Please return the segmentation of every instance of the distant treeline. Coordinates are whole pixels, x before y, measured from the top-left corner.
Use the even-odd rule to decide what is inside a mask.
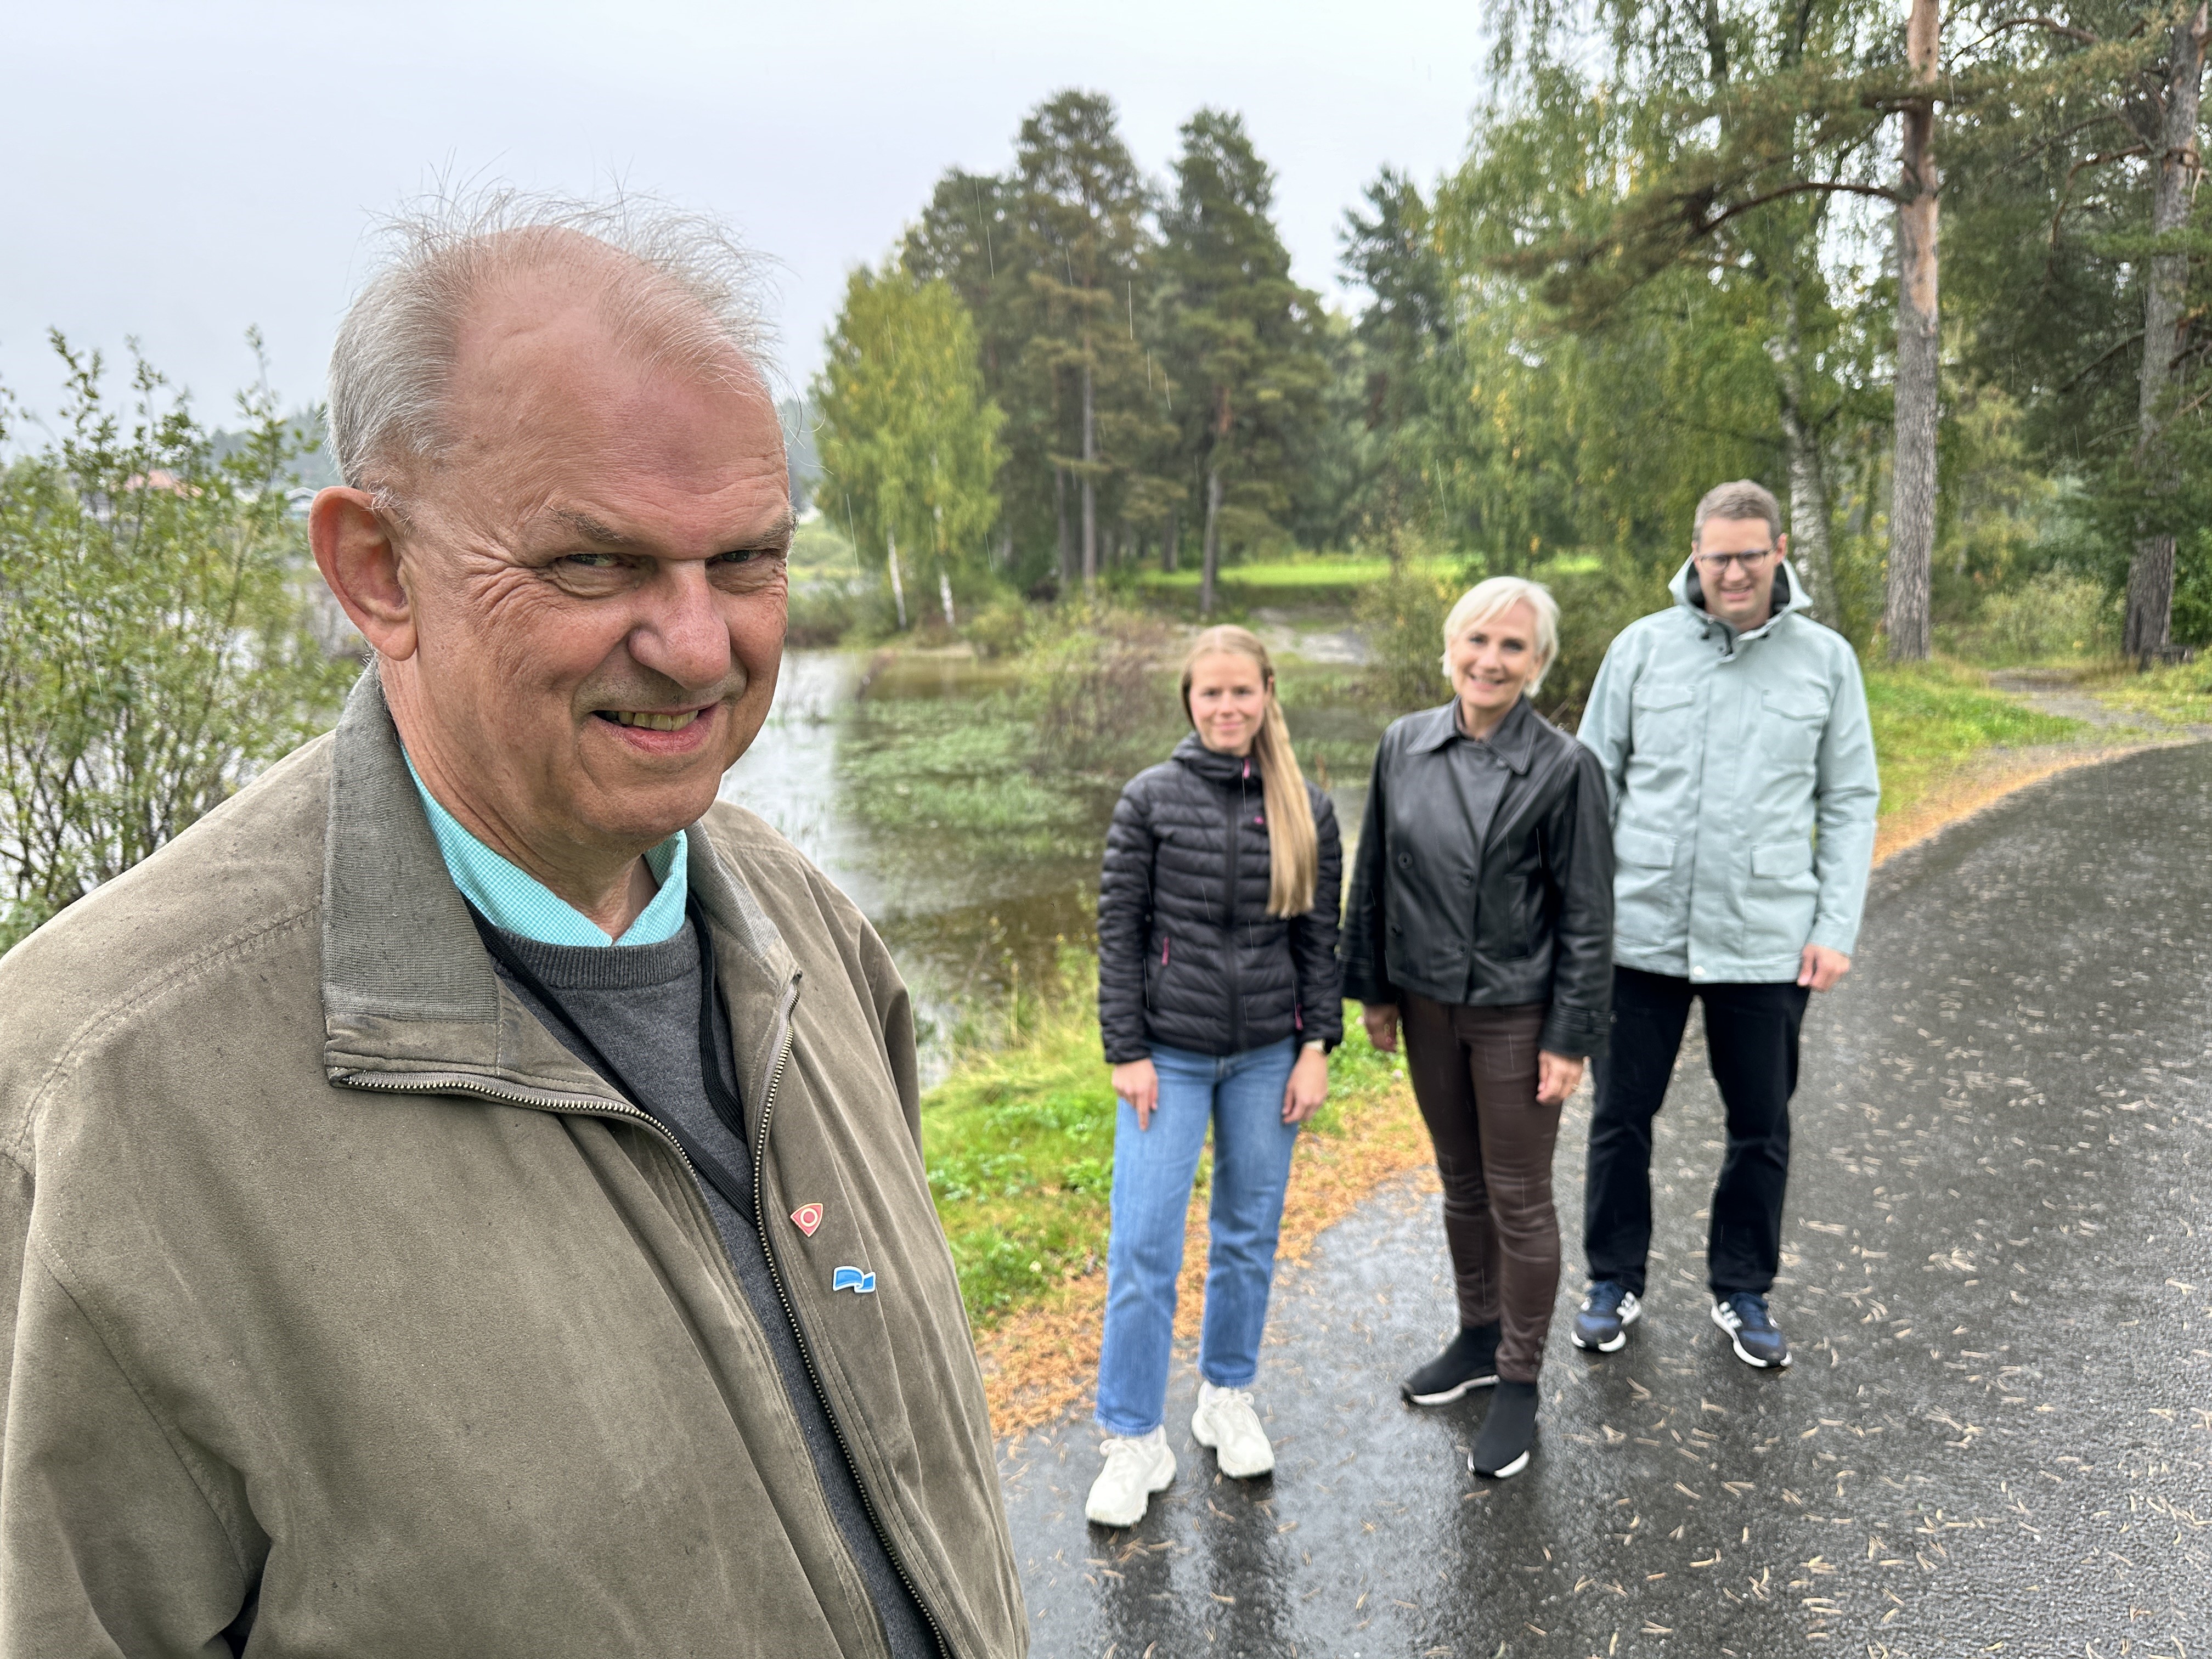
[[[1851,0],[1518,3],[1499,9],[1499,47],[1462,165],[1430,185],[1385,168],[1343,221],[1341,270],[1368,297],[1355,318],[1334,314],[1295,283],[1272,218],[1273,178],[1237,115],[1200,110],[1164,180],[1134,166],[1105,96],[1069,90],[1024,119],[1003,173],[947,173],[881,268],[855,271],[818,385],[823,507],[878,569],[895,546],[905,584],[1066,588],[1139,560],[1169,565],[1293,545],[1447,554],[1495,571],[1540,568],[1570,550],[1654,570],[1680,558],[1694,499],[1719,479],[1759,477],[1788,502],[1796,548],[1829,617],[1863,639],[1889,619],[1917,655],[1929,624],[1971,623],[1985,597],[2057,568],[2128,591],[2130,648],[2212,638],[2206,231],[2196,198],[2206,12],[2202,5],[1967,6],[1907,39],[1908,10]],[[1898,611],[1899,580],[1918,572],[1920,615]]]

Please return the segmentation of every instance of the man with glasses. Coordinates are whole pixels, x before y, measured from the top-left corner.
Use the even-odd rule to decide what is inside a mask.
[[[1790,1351],[1766,1301],[1778,1271],[1801,1024],[1810,992],[1829,990],[1849,969],[1869,871],[1879,784],[1862,678],[1850,645],[1816,620],[1789,565],[1777,499],[1747,479],[1717,486],[1696,507],[1691,556],[1673,578],[1674,606],[1634,623],[1613,641],[1594,684],[1578,736],[1603,762],[1612,797],[1615,862],[1615,973],[1610,1049],[1595,1065],[1583,1235],[1590,1286],[1571,1333],[1577,1347],[1611,1353],[1642,1315],[1650,1243],[1652,1121],[1664,1100],[1693,997],[1702,1002],[1709,1060],[1726,1109],[1727,1146],[1711,1206],[1706,1258],[1712,1317],[1748,1365],[1787,1367]]]

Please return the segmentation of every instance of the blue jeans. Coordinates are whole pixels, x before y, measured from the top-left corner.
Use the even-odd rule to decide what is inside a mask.
[[[1108,1296],[1097,1391],[1096,1420],[1114,1436],[1142,1437],[1163,1423],[1187,1217],[1195,1171],[1210,1123],[1214,1133],[1208,1263],[1200,1361],[1200,1376],[1218,1388],[1249,1388],[1256,1373],[1281,1215],[1297,1128],[1281,1121],[1285,1096],[1298,1045],[1289,1040],[1223,1058],[1157,1047],[1152,1055],[1160,1089],[1149,1129],[1139,1130],[1135,1110],[1124,1100],[1118,1108],[1108,1259]]]

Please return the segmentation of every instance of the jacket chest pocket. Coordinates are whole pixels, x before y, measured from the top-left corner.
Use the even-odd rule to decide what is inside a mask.
[[[1632,750],[1650,756],[1679,753],[1691,747],[1695,733],[1695,692],[1692,687],[1681,684],[1656,683],[1637,685],[1632,702]]]
[[[1774,764],[1808,769],[1814,765],[1829,711],[1826,701],[1810,690],[1768,691],[1762,694],[1758,745]]]

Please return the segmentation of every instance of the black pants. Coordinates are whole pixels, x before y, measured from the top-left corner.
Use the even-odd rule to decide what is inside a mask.
[[[1707,1252],[1709,1285],[1717,1298],[1739,1291],[1766,1295],[1778,1269],[1782,1212],[1788,1173],[1790,1128],[1787,1106],[1797,1082],[1800,1030],[1809,990],[1788,982],[1694,985],[1686,980],[1621,967],[1615,969],[1610,1048],[1594,1065],[1595,1103],[1589,1139],[1584,1242],[1589,1278],[1614,1280],[1642,1297],[1651,1231],[1650,1165],[1652,1128],[1677,1058],[1692,995],[1703,999],[1709,1061],[1726,1109],[1727,1146],[1711,1204]]]

